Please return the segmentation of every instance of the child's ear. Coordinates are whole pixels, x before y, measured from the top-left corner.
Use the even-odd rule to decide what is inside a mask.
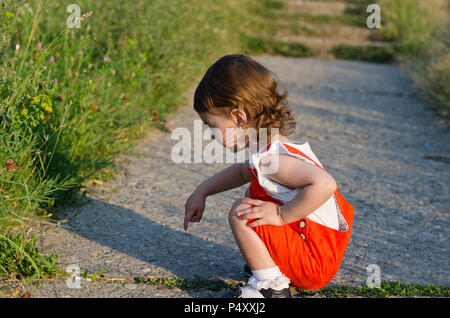
[[[248,122],[248,119],[246,113],[241,109],[237,107],[235,107],[230,111],[230,115],[232,119],[238,127],[246,127]]]

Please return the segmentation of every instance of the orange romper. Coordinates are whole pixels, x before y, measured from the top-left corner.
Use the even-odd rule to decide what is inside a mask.
[[[346,250],[350,238],[353,218],[354,207],[347,202],[336,188],[334,195],[337,203],[348,226],[347,231],[336,230],[306,218],[282,226],[264,225],[252,227],[266,245],[272,258],[284,275],[290,279],[293,286],[303,289],[316,289],[326,286],[337,273]],[[250,198],[266,201],[270,201],[280,205],[284,204],[270,195],[261,187],[258,181],[256,169],[248,167],[251,178],[249,193]],[[283,143],[289,152],[303,156],[322,169],[322,167],[300,150]],[[264,151],[268,150],[272,144],[268,144]],[[256,219],[248,219],[249,223]]]

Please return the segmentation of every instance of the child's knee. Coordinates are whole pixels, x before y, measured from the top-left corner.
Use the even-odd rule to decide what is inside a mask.
[[[231,209],[228,216],[229,225],[232,227],[235,227],[240,225],[245,220],[242,220],[238,217],[235,209]]]
[[[237,214],[237,211],[239,211],[245,208],[250,206],[251,205],[243,204],[240,202],[243,200],[237,200],[233,205],[229,212],[228,216],[228,220],[231,227],[242,226],[244,226],[247,222],[248,221],[244,219],[240,219]]]

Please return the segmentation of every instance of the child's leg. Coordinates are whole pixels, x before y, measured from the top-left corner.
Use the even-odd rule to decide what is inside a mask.
[[[250,286],[242,287],[240,291],[241,298],[270,297],[281,297],[283,298],[291,296],[289,289],[289,279],[285,276],[282,273],[272,258],[266,246],[257,233],[251,228],[247,226],[248,220],[242,220],[236,215],[236,211],[249,207],[245,204],[241,204],[238,200],[233,206],[229,214],[229,222],[236,242],[244,258],[252,272],[252,276],[249,280]]]
[[[249,206],[246,204],[240,204],[238,200],[233,206],[229,214],[229,223],[233,233],[236,242],[245,260],[252,271],[253,271],[275,267],[276,265],[269,253],[265,245],[258,235],[252,228],[247,226],[247,220],[241,220],[236,214],[237,211]]]

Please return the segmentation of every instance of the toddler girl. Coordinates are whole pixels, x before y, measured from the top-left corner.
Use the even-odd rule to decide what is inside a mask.
[[[207,196],[251,183],[244,197],[235,202],[229,213],[229,223],[238,247],[247,264],[244,268],[250,277],[248,286],[240,286],[236,291],[236,297],[291,297],[289,285],[304,289],[316,289],[325,286],[337,273],[350,238],[354,208],[347,202],[339,192],[334,178],[326,172],[307,142],[294,142],[285,137],[295,131],[295,121],[286,101],[287,93],[278,94],[276,75],[250,57],[238,54],[223,56],[209,68],[195,91],[194,108],[204,123],[214,130],[218,141],[235,152],[254,144],[246,132],[254,129],[260,148],[252,154],[248,163],[237,163],[223,170],[200,184],[187,200],[185,208],[184,230],[190,222],[201,222]],[[261,133],[266,130],[267,142],[261,145]]]

